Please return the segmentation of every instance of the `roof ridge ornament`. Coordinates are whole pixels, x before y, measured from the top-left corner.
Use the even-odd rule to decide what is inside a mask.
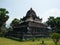
[[[29,9],[32,10],[32,8]]]

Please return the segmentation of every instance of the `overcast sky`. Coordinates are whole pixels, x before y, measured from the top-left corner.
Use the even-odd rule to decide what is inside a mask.
[[[19,19],[26,15],[26,12],[32,7],[35,12],[36,12],[37,16],[38,16],[43,19],[43,22],[46,21],[49,16],[54,16],[55,17],[60,16],[60,0],[0,0],[0,8],[6,8],[9,12],[9,14],[8,14],[10,17],[8,21],[7,20],[7,24],[11,24],[10,23],[14,18],[18,18]]]

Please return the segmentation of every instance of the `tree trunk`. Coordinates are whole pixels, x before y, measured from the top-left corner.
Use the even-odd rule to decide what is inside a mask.
[[[55,45],[57,45],[57,42],[55,42]]]

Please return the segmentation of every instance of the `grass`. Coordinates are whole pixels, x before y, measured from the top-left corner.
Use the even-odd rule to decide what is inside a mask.
[[[40,41],[35,40],[34,42],[32,41],[27,41],[21,42],[9,39],[2,37],[0,37],[0,45],[41,45],[42,40],[45,40],[45,44],[48,45],[54,45],[53,41],[50,39],[42,39],[44,38],[39,39]],[[60,45],[59,42],[58,45]]]

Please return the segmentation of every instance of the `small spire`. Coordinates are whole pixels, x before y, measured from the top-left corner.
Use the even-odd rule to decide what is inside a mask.
[[[29,9],[32,10],[32,8]]]

